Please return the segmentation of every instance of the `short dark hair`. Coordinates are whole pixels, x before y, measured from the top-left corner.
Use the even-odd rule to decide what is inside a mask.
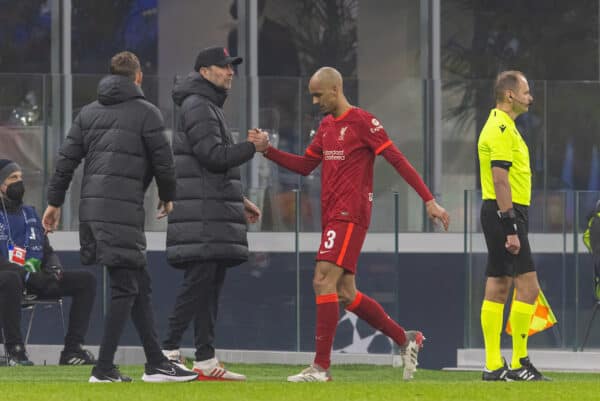
[[[110,67],[110,73],[112,74],[124,76],[134,79],[137,72],[142,70],[140,64],[138,57],[134,53],[127,51],[122,52],[118,53],[112,57]]]
[[[505,100],[505,92],[508,90],[517,90],[519,83],[519,78],[525,78],[525,76],[522,72],[513,70],[502,72],[497,76],[494,88],[496,102],[501,102]]]

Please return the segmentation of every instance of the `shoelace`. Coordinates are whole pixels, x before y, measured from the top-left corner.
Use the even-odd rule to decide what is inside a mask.
[[[107,373],[111,374],[112,375],[113,373],[115,377],[120,377],[122,376],[118,365],[113,365],[112,367]]]
[[[95,359],[93,355],[90,351],[86,350],[82,350],[86,357],[91,361],[95,361]]]
[[[535,375],[538,376],[542,376],[540,372],[535,368],[531,362],[526,362],[528,363],[522,364],[524,367]]]
[[[81,348],[71,353],[75,356],[75,357],[84,360],[91,362],[95,362],[95,358],[91,352],[85,349],[81,349]]]
[[[313,366],[308,366],[310,367],[305,368],[301,373],[307,375],[305,374],[315,375],[313,374],[325,373]]]

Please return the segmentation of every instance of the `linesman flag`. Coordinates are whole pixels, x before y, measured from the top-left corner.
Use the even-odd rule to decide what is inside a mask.
[[[535,310],[531,320],[528,335],[529,336],[547,329],[557,323],[557,320],[548,302],[540,288],[538,296],[534,305],[535,306]],[[512,330],[510,324],[510,319],[508,320],[505,330],[507,334],[512,335]],[[516,289],[513,293],[513,302],[516,295]]]

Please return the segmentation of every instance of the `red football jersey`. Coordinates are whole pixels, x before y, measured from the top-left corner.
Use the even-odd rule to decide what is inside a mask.
[[[375,157],[392,144],[385,130],[379,121],[371,114],[357,107],[353,107],[337,118],[329,115],[323,119],[316,134],[307,150],[306,154],[322,160],[322,172],[321,177],[322,222],[323,228],[331,220],[351,221],[365,228],[370,224],[373,196],[373,169]]]

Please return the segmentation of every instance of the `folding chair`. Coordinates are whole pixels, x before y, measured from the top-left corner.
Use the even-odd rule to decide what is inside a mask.
[[[22,310],[30,312],[29,319],[24,344],[27,345],[31,332],[34,317],[38,305],[45,309],[55,306],[57,307],[58,312],[63,332],[63,338],[66,334],[66,328],[63,310],[63,298],[54,298],[44,299],[34,298],[27,296],[23,299],[22,306]]]

